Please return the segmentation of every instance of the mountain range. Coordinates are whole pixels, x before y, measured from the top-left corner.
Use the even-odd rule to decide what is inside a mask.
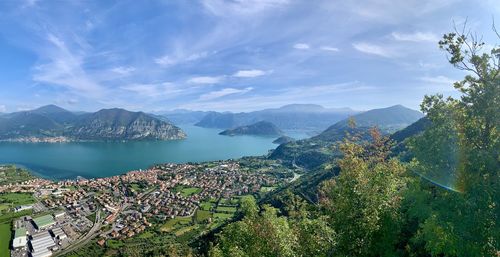
[[[18,112],[7,114],[0,117],[0,140],[7,141],[47,142],[68,141],[105,141],[128,140],[169,140],[186,138],[186,134],[179,128],[166,121],[156,118],[142,112],[132,112],[122,109],[103,109],[94,113],[85,113],[77,114],[54,105],[47,105],[34,110]]]
[[[339,156],[340,153],[333,148],[334,144],[342,140],[348,134],[357,134],[363,139],[367,139],[369,128],[376,127],[384,134],[389,134],[395,131],[403,129],[412,124],[423,117],[423,114],[419,112],[400,105],[395,105],[387,108],[375,109],[354,115],[338,122],[329,127],[318,135],[311,138],[289,142],[279,145],[270,155],[270,159],[280,159],[291,164],[302,166],[308,168],[315,168]],[[348,125],[354,123],[352,127]]]
[[[242,126],[250,125],[260,121],[265,121],[273,123],[279,128],[283,130],[298,130],[312,132],[319,132],[325,129],[329,126],[351,115],[357,114],[358,112],[348,108],[337,108],[333,109],[325,108],[319,105],[309,104],[292,104],[278,108],[270,109],[266,109],[258,111],[237,113],[225,112],[209,112],[198,122],[194,125],[202,127],[226,129]]]

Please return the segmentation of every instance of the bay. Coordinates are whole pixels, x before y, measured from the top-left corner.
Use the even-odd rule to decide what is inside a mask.
[[[144,169],[158,163],[176,163],[197,162],[238,158],[245,156],[255,156],[267,154],[269,150],[274,149],[277,145],[271,142],[276,138],[251,136],[237,136],[233,137],[218,135],[221,130],[217,129],[203,128],[190,125],[179,126],[187,133],[188,138],[184,140],[168,141],[104,142],[40,143],[16,143],[4,142],[0,143],[0,163],[16,164],[27,168],[37,175],[45,178],[56,179],[70,179],[79,176],[87,178],[106,177],[121,174],[131,170]],[[297,134],[290,136],[304,137],[304,135]]]

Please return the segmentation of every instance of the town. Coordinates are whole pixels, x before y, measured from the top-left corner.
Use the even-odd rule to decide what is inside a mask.
[[[4,216],[11,217],[10,223],[12,238],[10,247],[12,256],[20,257],[25,256],[41,257],[67,254],[89,244],[105,247],[120,244],[120,241],[140,235],[146,238],[152,229],[178,237],[190,232],[201,234],[216,228],[229,220],[237,213],[241,199],[245,197],[258,197],[296,178],[298,174],[273,161],[255,158],[255,160],[238,160],[218,161],[196,164],[166,164],[156,165],[148,169],[132,171],[120,176],[90,179],[80,178],[72,180],[54,181],[32,177],[28,180],[18,183],[0,183],[0,195],[34,199],[28,204],[19,204],[23,201],[4,203]]]

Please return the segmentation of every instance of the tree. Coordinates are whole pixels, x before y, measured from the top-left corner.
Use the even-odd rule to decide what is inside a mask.
[[[430,202],[431,210],[429,216],[422,224],[413,241],[423,243],[427,251],[434,255],[457,256],[494,256],[500,254],[500,227],[497,220],[500,215],[500,179],[499,175],[500,165],[499,151],[500,147],[499,127],[500,123],[500,48],[492,48],[488,53],[484,49],[485,44],[475,35],[466,31],[465,27],[460,32],[457,28],[453,33],[446,34],[439,43],[440,47],[449,54],[449,62],[457,68],[471,73],[461,81],[454,84],[455,88],[462,94],[459,99],[445,98],[441,95],[426,96],[421,106],[422,111],[428,116],[432,124],[430,128],[412,141],[410,148],[414,153],[417,164],[414,171],[431,179],[446,177],[449,181],[447,187],[436,189]],[[493,25],[493,29],[500,40],[499,35]]]
[[[405,173],[405,166],[394,158],[388,158],[390,145],[387,138],[381,136],[377,129],[371,130],[372,142],[366,145],[346,138],[340,148],[345,156],[337,162],[340,167],[340,176],[325,182],[321,189],[321,204],[329,218],[331,226],[336,233],[338,242],[335,252],[335,256],[385,256],[393,254],[397,242],[400,216],[398,209],[401,201],[401,196],[406,184]]]
[[[295,256],[294,248],[298,243],[295,234],[290,226],[286,217],[278,217],[277,213],[277,209],[267,205],[264,206],[261,215],[257,212],[253,212],[253,206],[256,206],[255,201],[252,205],[253,198],[248,198],[246,205],[250,211],[245,213],[250,214],[244,217],[241,221],[229,224],[218,236],[218,243],[210,251],[209,255],[214,257],[225,256],[247,256],[252,257],[265,256],[276,257]]]

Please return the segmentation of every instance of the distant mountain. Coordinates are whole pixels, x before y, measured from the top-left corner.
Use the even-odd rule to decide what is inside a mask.
[[[368,139],[368,130],[374,126],[378,127],[382,133],[388,134],[394,131],[405,127],[422,118],[423,114],[417,111],[399,105],[386,108],[370,110],[350,117],[356,123],[356,127],[349,127],[349,118],[340,121],[331,126],[320,134],[309,139],[300,140],[283,144],[279,146],[271,153],[270,158],[275,159],[280,159],[286,162],[291,163],[308,168],[315,168],[341,155],[339,152],[335,151],[333,145],[343,139],[348,133],[360,135],[364,139]]]
[[[161,113],[161,116],[164,116],[174,124],[178,125],[185,124],[194,124],[201,121],[209,112],[201,111],[194,111],[182,109],[177,109],[167,112]]]
[[[279,128],[270,122],[265,121],[261,121],[247,126],[242,126],[232,129],[228,129],[218,134],[223,135],[236,136],[239,135],[248,135],[271,136],[279,136],[285,134]]]
[[[34,110],[30,111],[29,112],[42,115],[47,117],[58,123],[69,123],[74,122],[77,118],[79,116],[69,111],[55,105],[47,105]]]
[[[272,143],[277,144],[282,144],[291,142],[295,141],[295,139],[291,137],[287,136],[282,136],[278,138],[273,141]]]
[[[200,121],[195,126],[225,129],[248,125],[261,121],[267,121],[272,123],[283,130],[296,130],[320,132],[332,124],[358,112],[352,110],[348,108],[332,109],[325,108],[319,105],[305,104],[291,104],[279,108],[243,113],[230,113],[210,112]]]
[[[6,139],[22,137],[35,137],[33,136],[51,137],[60,136],[62,133],[64,127],[50,118],[43,115],[31,112],[19,112],[15,113],[4,115],[0,120],[0,139]]]
[[[375,109],[360,113],[338,122],[331,126],[316,137],[317,139],[328,140],[336,140],[343,136],[347,132],[355,132],[376,126],[382,132],[386,134],[391,133],[406,127],[424,116],[422,113],[412,109],[407,108],[401,105],[395,105],[387,108]],[[355,129],[351,129],[349,126],[349,119],[355,122]]]
[[[121,109],[107,109],[99,111],[95,113],[86,113],[78,115],[56,106],[46,106],[30,111],[19,112],[6,115],[0,119],[0,140],[25,141],[37,142],[42,141],[52,142],[57,141],[90,140],[160,140],[181,139],[186,137],[185,133],[177,127],[171,124],[141,112],[132,112]]]

